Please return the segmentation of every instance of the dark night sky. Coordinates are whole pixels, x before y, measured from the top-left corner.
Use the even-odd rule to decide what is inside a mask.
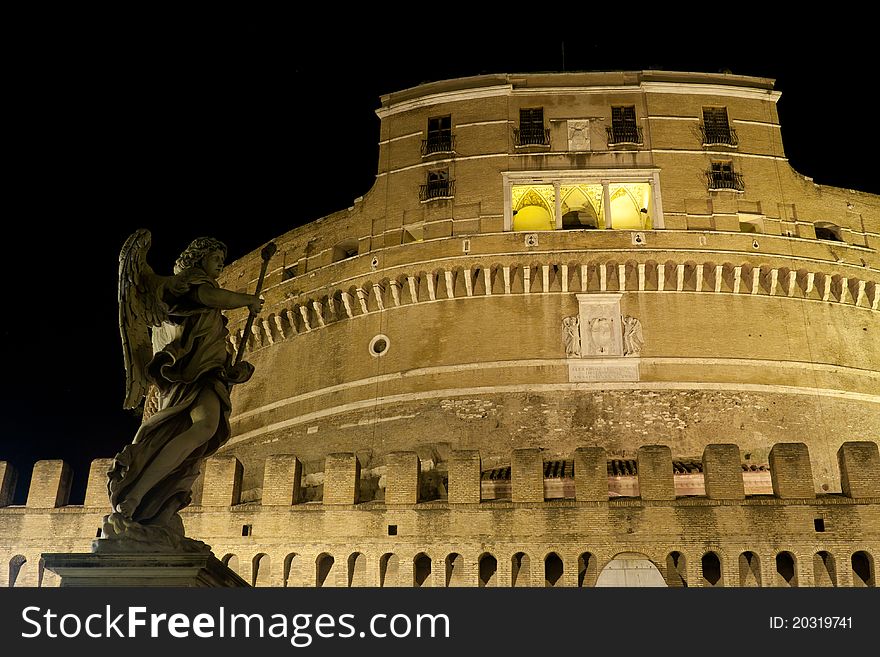
[[[735,73],[775,78],[783,95],[779,105],[785,147],[793,167],[818,182],[880,193],[865,152],[876,147],[878,129],[870,96],[876,85],[876,43],[858,27],[822,24],[822,36],[786,29],[774,43],[763,42],[773,31],[770,26],[738,22],[722,30],[660,30],[652,37],[610,37],[606,28],[552,38],[515,36],[507,25],[473,24],[473,35],[454,31],[454,38],[436,38],[425,22],[401,31],[364,22],[357,31],[319,20],[305,24],[274,16],[234,14],[187,20],[161,18],[94,22],[85,17],[48,24],[42,20],[7,26],[17,47],[4,88],[6,158],[14,170],[7,180],[4,234],[2,341],[6,362],[0,406],[0,460],[12,461],[20,473],[17,502],[23,502],[32,462],[41,458],[64,458],[76,469],[72,502],[81,501],[90,458],[114,455],[132,436],[138,421],[121,410],[124,377],[116,317],[117,257],[124,238],[141,226],[154,232],[150,262],[159,273],[169,272],[175,256],[195,237],[209,233],[227,242],[232,260],[297,225],[348,206],[370,188],[376,169],[379,95],[433,80],[486,73],[562,70],[575,70],[637,70],[651,68]]]

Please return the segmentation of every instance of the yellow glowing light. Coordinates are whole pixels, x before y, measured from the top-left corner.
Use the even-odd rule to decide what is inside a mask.
[[[555,223],[551,215],[544,207],[531,205],[522,208],[513,216],[513,230],[518,231],[530,231],[555,230]]]

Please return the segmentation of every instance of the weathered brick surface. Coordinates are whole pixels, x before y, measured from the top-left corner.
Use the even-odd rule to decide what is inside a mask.
[[[512,500],[516,502],[542,502],[544,498],[543,460],[540,449],[519,449],[513,451],[511,458],[511,478]]]
[[[576,492],[576,499],[580,501],[586,501],[590,500],[601,501],[608,499],[608,488],[607,455],[605,449],[600,447],[578,448],[574,454],[574,472]]]
[[[418,501],[419,483],[421,468],[420,460],[415,452],[392,452],[387,458],[386,484],[385,497],[386,504],[414,504]]]
[[[780,443],[773,446],[769,455],[769,460],[774,494],[781,498],[810,498],[815,497],[815,492],[809,453],[807,446],[802,443]]]
[[[235,456],[215,456],[205,461],[205,473],[202,500],[202,506],[231,506],[239,503],[241,494],[242,468],[241,462]]]
[[[714,444],[706,446],[702,458],[706,495],[714,499],[728,499],[735,500],[744,498],[744,488],[740,452],[738,446],[733,444]]]
[[[643,500],[675,500],[671,448],[661,445],[650,445],[639,448],[638,453],[638,476],[640,496]]]
[[[324,478],[324,505],[347,505],[356,504],[358,499],[360,472],[360,464],[355,454],[349,453],[334,453],[328,455],[325,463]]]
[[[85,507],[98,507],[110,511],[109,494],[107,486],[108,480],[108,473],[112,466],[113,462],[112,458],[93,459],[90,467],[89,476],[84,503]]]
[[[877,443],[864,441],[846,442],[840,448],[837,455],[841,474],[841,484],[843,494],[849,497],[880,497],[880,479],[877,475],[880,470],[880,453]]]
[[[15,487],[17,480],[17,473],[11,464],[4,461],[0,461],[0,508],[12,503]]]
[[[262,494],[262,504],[266,506],[274,505],[288,506],[299,502],[302,471],[302,464],[296,456],[283,454],[277,454],[269,457],[266,461]]]
[[[467,503],[479,503],[481,499],[480,479],[481,475],[481,463],[479,450],[460,450],[451,452],[448,473],[448,499],[450,504]]]
[[[46,460],[35,463],[27,499],[27,506],[37,508],[51,508],[64,506],[67,502],[72,484],[72,472],[68,464],[59,460]]]

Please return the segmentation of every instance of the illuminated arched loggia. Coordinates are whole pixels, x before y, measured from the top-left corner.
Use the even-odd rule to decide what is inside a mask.
[[[543,173],[511,172],[504,174],[505,200],[505,229],[516,231],[595,229],[649,230],[655,227],[662,227],[662,211],[660,207],[658,172],[633,170],[624,172],[580,171],[548,172]]]

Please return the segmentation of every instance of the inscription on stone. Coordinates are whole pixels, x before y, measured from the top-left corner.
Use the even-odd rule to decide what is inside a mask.
[[[587,361],[583,362],[569,363],[569,382],[621,381],[639,381],[639,370],[638,363],[633,361],[619,362],[605,362]]]

